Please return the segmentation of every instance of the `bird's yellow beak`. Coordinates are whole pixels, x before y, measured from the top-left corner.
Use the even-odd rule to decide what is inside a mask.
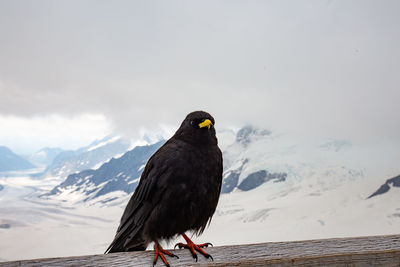
[[[212,123],[209,119],[204,120],[202,123],[199,124],[199,128],[202,128],[207,127],[209,129],[211,127]]]

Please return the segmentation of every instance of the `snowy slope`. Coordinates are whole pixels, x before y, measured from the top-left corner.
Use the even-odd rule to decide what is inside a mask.
[[[318,187],[318,177],[312,177],[308,180],[300,183],[294,188],[288,188],[277,190],[267,183],[251,191],[243,192],[239,191],[229,194],[222,195],[217,210],[209,229],[199,238],[199,242],[212,240],[218,245],[251,243],[271,241],[298,240],[337,237],[394,234],[399,234],[400,224],[400,188],[394,188],[388,193],[377,198],[366,199],[369,191],[376,187],[377,182],[372,180],[350,181],[324,191]]]
[[[37,179],[25,174],[21,174],[11,177],[0,176],[0,183],[5,187],[0,192],[0,261],[19,259],[29,259],[43,257],[77,255],[91,254],[95,251],[103,253],[103,248],[114,233],[113,225],[120,219],[120,207],[109,207],[105,210],[104,208],[83,206],[72,203],[39,198],[40,195],[50,190],[60,182],[57,178],[49,178]]]

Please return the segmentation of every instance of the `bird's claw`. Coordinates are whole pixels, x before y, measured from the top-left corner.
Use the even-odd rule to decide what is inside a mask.
[[[153,262],[153,267],[156,265],[159,256],[161,258],[164,263],[166,267],[170,267],[170,265],[166,259],[164,255],[164,254],[167,255],[171,257],[175,257],[179,259],[180,258],[176,255],[170,252],[165,250],[158,244],[157,244],[154,246],[155,254]]]
[[[198,247],[203,248],[205,247],[206,248],[209,246],[213,247],[213,244],[211,243],[206,243],[198,245]]]
[[[212,256],[209,254],[205,255],[204,256],[208,259],[209,258],[213,261],[214,261]]]
[[[181,243],[177,243],[174,247],[175,250],[177,246],[179,249],[180,249],[186,246],[184,245],[186,244]]]
[[[213,247],[212,243],[205,243],[197,245],[192,242],[185,234],[182,234],[182,235],[187,242],[187,244],[182,243],[178,243],[174,246],[174,250],[177,246],[179,249],[184,248],[188,248],[192,256],[195,260],[196,262],[198,261],[198,257],[196,253],[197,250],[200,254],[202,254],[205,258],[209,259],[210,258],[213,262],[213,257],[209,254],[205,252],[202,248],[208,248],[206,247],[211,246]]]

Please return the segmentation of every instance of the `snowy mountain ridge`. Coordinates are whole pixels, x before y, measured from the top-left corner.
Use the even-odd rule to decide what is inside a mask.
[[[348,141],[331,139],[311,142],[301,142],[288,134],[276,134],[269,131],[255,128],[251,126],[246,126],[237,131],[223,130],[219,138],[223,152],[224,164],[223,182],[221,192],[223,194],[239,191],[250,191],[264,184],[277,191],[286,190],[294,190],[302,183],[315,188],[314,194],[333,189],[349,181],[365,179],[366,175],[366,167],[361,167],[362,163],[348,160],[363,152],[363,150],[359,151]],[[87,202],[94,204],[98,202],[113,205],[112,201],[117,199],[116,195],[123,197],[131,194],[136,187],[144,167],[149,157],[162,145],[163,141],[151,145],[137,146],[120,157],[105,163],[95,170],[85,170],[69,175],[65,181],[53,189],[47,196],[54,198],[60,197],[65,201],[71,200]],[[228,144],[226,139],[233,143]]]
[[[127,152],[122,156],[118,158],[113,158],[107,162],[101,165],[101,167],[95,170],[85,170],[68,176],[66,180],[57,186],[44,196],[56,196],[65,200],[69,200],[73,199],[75,201],[80,200],[85,202],[89,200],[94,199],[103,203],[117,199],[114,192],[122,192],[126,194],[130,194],[135,189],[137,185],[144,166],[150,157],[165,141],[160,141],[155,144],[143,146],[138,146]]]

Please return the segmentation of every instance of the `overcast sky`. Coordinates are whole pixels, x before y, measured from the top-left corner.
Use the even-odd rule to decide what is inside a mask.
[[[400,1],[379,0],[341,1],[233,1],[28,1],[0,0],[0,145],[7,145],[19,152],[27,152],[45,145],[68,147],[76,147],[112,132],[135,136],[142,129],[158,130],[161,125],[178,126],[188,112],[199,109],[209,111],[216,119],[217,127],[240,126],[244,124],[253,124],[276,131],[293,132],[304,135],[376,142],[389,139],[400,144],[400,120],[399,111],[400,89]]]

